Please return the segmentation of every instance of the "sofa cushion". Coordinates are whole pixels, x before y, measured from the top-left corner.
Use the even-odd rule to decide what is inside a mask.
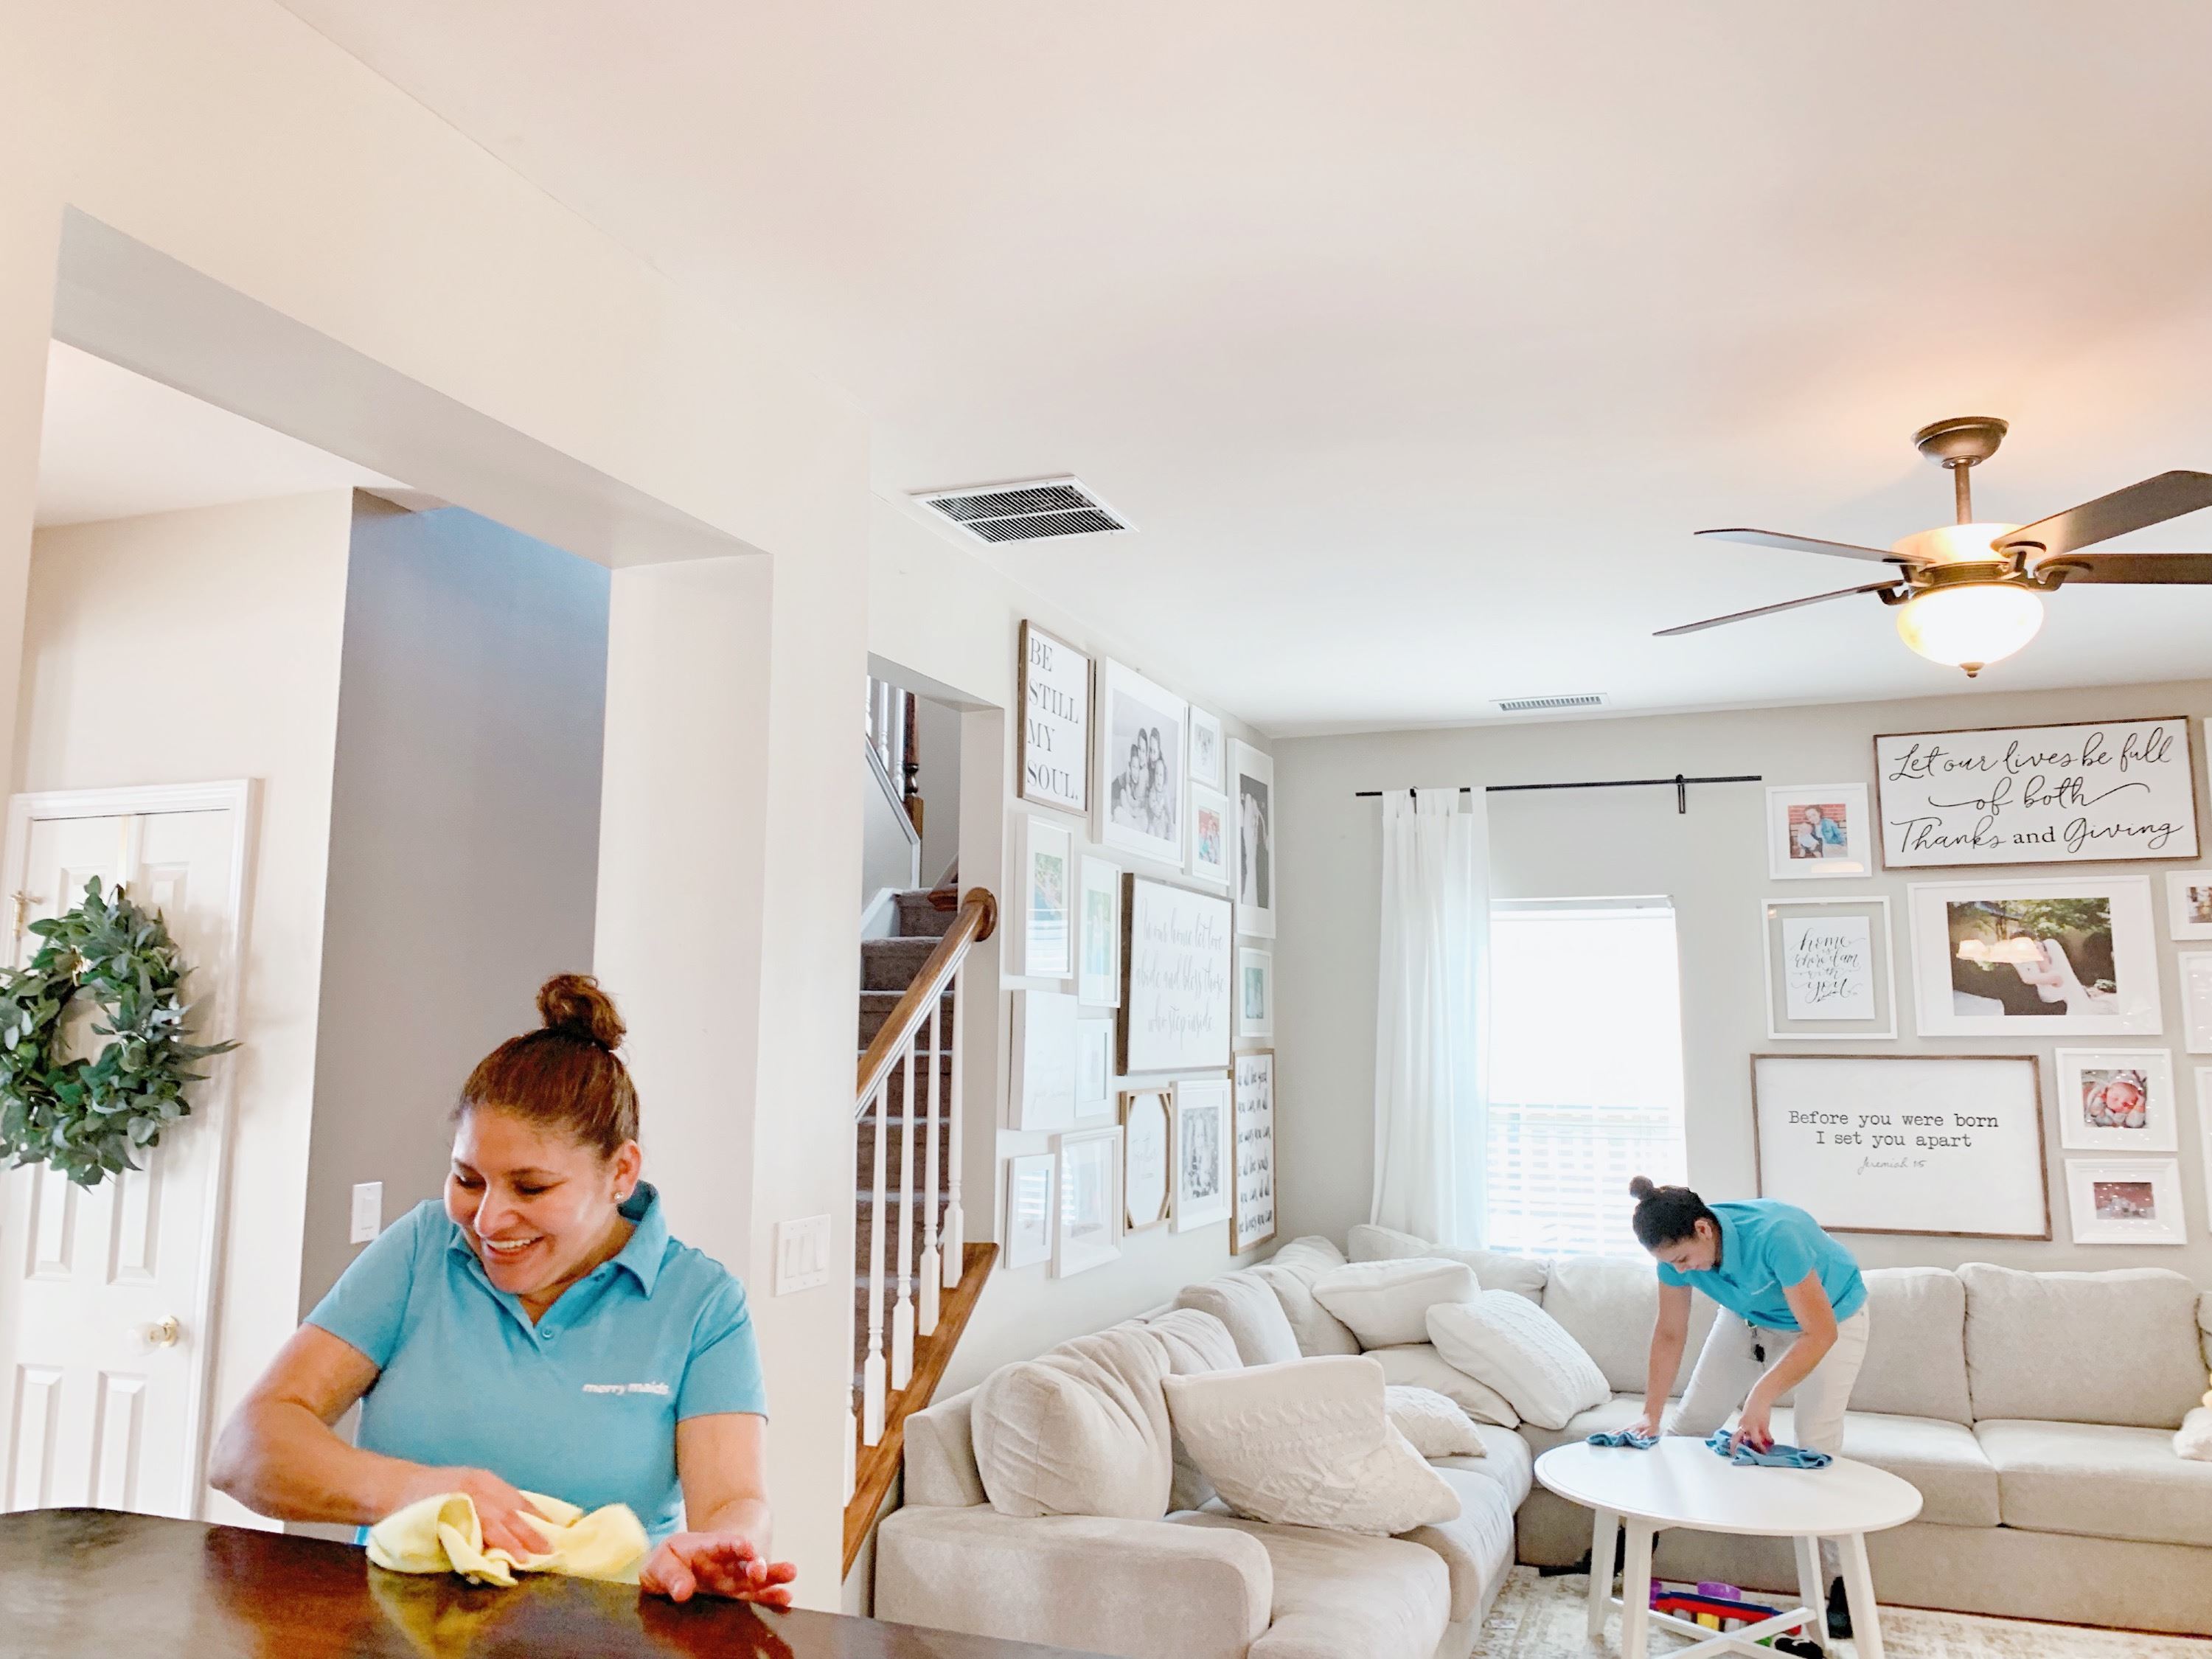
[[[1956,1273],[1936,1267],[1873,1269],[1864,1273],[1869,1314],[1868,1349],[1849,1402],[1852,1409],[1886,1414],[1945,1419],[1965,1425],[1973,1419],[1967,1382],[1965,1337],[1966,1287]]]
[[[1297,1268],[1310,1275],[1330,1267],[1345,1265],[1347,1258],[1331,1239],[1321,1235],[1307,1235],[1296,1238],[1283,1245],[1262,1264]]]
[[[1354,1334],[1317,1300],[1313,1291],[1314,1279],[1329,1268],[1310,1255],[1284,1264],[1279,1258],[1248,1270],[1273,1291],[1292,1330],[1300,1353],[1304,1357],[1358,1353],[1362,1346]]]
[[[1451,1521],[1422,1527],[1399,1535],[1432,1550],[1444,1561],[1447,1569],[1450,1620],[1455,1624],[1474,1618],[1512,1563],[1514,1547],[1514,1506],[1501,1486],[1469,1470],[1443,1464],[1437,1471],[1460,1497],[1461,1514]]]
[[[1973,1419],[2052,1421],[2173,1430],[2204,1389],[2205,1371],[2197,1323],[2198,1291],[2180,1273],[2157,1268],[2131,1268],[2095,1273],[2029,1273],[1971,1262],[1959,1270],[1966,1291],[1966,1350]]]
[[[2000,1523],[2000,1506],[1997,1473],[1968,1426],[1945,1419],[1846,1411],[1841,1453],[1905,1479],[1923,1494],[1922,1522],[1962,1527],[1994,1527]],[[1795,1444],[1792,1414],[1785,1409],[1774,1413],[1773,1432],[1778,1439]]]
[[[1240,1369],[1243,1363],[1225,1328],[1214,1316],[1194,1309],[1175,1309],[1146,1322],[1145,1328],[1161,1340],[1168,1355],[1170,1375],[1194,1375]],[[1200,1508],[1215,1495],[1214,1490],[1177,1436],[1172,1441],[1174,1470],[1169,1501],[1170,1511]]]
[[[972,1389],[932,1404],[906,1419],[902,1454],[902,1503],[952,1509],[986,1505],[988,1501],[975,1461],[971,1412],[978,1391]]]
[[[1364,1349],[1415,1343],[1425,1339],[1427,1310],[1438,1304],[1462,1304],[1472,1301],[1480,1288],[1473,1270],[1463,1262],[1441,1258],[1408,1258],[1347,1265],[1322,1273],[1314,1280],[1313,1293],[1321,1304],[1351,1329]]]
[[[1547,1428],[1526,1422],[1518,1431],[1536,1458],[1558,1446],[1578,1443],[1595,1432],[1615,1432],[1628,1426],[1640,1417],[1644,1405],[1640,1395],[1620,1394],[1577,1413],[1560,1427]]]
[[[980,1385],[972,1410],[973,1440],[979,1477],[994,1510],[1023,1518],[1060,1514],[1155,1520],[1166,1512],[1172,1480],[1171,1431],[1163,1383],[1168,1367],[1167,1349],[1158,1339],[1133,1324],[1070,1341],[1037,1358],[1003,1366]]]
[[[1273,1572],[1271,1624],[1247,1651],[1249,1659],[1433,1659],[1450,1619],[1449,1570],[1437,1552],[1407,1540],[1304,1528],[1276,1526],[1211,1513],[1173,1516],[1174,1524],[1237,1529],[1259,1540],[1267,1550]]]
[[[1612,1391],[1593,1359],[1537,1304],[1507,1291],[1489,1291],[1466,1304],[1439,1304],[1429,1310],[1428,1324],[1431,1341],[1445,1361],[1503,1394],[1525,1421],[1558,1427],[1579,1412],[1608,1399]]]
[[[1297,1339],[1274,1290],[1249,1269],[1225,1274],[1185,1287],[1176,1298],[1176,1308],[1193,1308],[1212,1315],[1227,1328],[1246,1366],[1281,1364],[1301,1357]]]
[[[1449,1365],[1437,1352],[1433,1344],[1423,1343],[1371,1349],[1367,1355],[1382,1364],[1388,1384],[1431,1389],[1453,1401],[1475,1421],[1510,1429],[1520,1422],[1519,1415],[1509,1401],[1493,1389]]]
[[[1532,1485],[1534,1455],[1526,1438],[1515,1431],[1486,1424],[1477,1424],[1476,1429],[1485,1445],[1485,1455],[1479,1459],[1450,1457],[1431,1460],[1438,1469],[1456,1469],[1482,1474],[1504,1488],[1510,1508],[1516,1510],[1528,1495]]]
[[[1167,1379],[1165,1389],[1175,1430],[1225,1504],[1240,1516],[1274,1522],[1386,1535],[1456,1517],[1459,1498],[1388,1419],[1381,1367],[1361,1357],[1334,1355],[1235,1371]]]
[[[1540,1300],[1546,1285],[1547,1266],[1545,1259],[1477,1249],[1449,1249],[1395,1230],[1363,1224],[1352,1227],[1347,1239],[1349,1260],[1358,1262],[1418,1257],[1440,1257],[1463,1261],[1474,1270],[1482,1288],[1508,1290],[1533,1300]]]
[[[2039,1531],[2140,1541],[2212,1547],[2212,1464],[2187,1461],[2175,1455],[2172,1433],[2147,1428],[2057,1421],[1991,1420],[1977,1422],[1973,1431],[1996,1471],[2002,1520],[2005,1526]]]
[[[1472,1418],[1458,1405],[1440,1393],[1422,1387],[1385,1385],[1385,1407],[1388,1417],[1424,1459],[1432,1461],[1450,1457],[1481,1457],[1486,1448]]]
[[[1650,1344],[1658,1310],[1658,1286],[1654,1263],[1647,1257],[1559,1257],[1549,1262],[1540,1305],[1594,1359],[1613,1390],[1642,1393],[1647,1379]],[[1684,1387],[1718,1310],[1709,1297],[1693,1294],[1685,1358],[1677,1375],[1676,1389]]]

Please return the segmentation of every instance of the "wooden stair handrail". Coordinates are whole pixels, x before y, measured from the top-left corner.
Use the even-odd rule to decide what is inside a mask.
[[[859,1061],[855,1116],[865,1111],[899,1056],[951,985],[969,947],[988,939],[995,930],[998,915],[997,901],[988,890],[979,887],[967,891],[954,921]]]

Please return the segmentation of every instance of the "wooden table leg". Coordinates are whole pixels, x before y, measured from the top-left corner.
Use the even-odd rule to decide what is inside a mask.
[[[1619,1516],[1613,1511],[1597,1510],[1595,1516],[1590,1557],[1591,1566],[1588,1599],[1588,1634],[1592,1641],[1601,1639],[1611,1605],[1613,1562],[1620,1523]]]
[[[1825,1592],[1818,1538],[1802,1535],[1794,1540],[1800,1598],[1814,1617],[1800,1633],[1806,1638],[1827,1646],[1825,1613]]]
[[[1843,1573],[1856,1653],[1860,1659],[1885,1659],[1879,1628],[1878,1613],[1863,1534],[1851,1534],[1840,1540]]]
[[[1650,1626],[1653,1528],[1649,1521],[1633,1518],[1627,1520],[1626,1560],[1622,1586],[1622,1613],[1620,1650],[1621,1659],[1646,1659]],[[1880,1659],[1878,1650],[1869,1659]]]

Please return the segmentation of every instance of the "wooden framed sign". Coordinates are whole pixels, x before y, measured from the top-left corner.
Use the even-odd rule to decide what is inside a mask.
[[[1125,983],[1118,1024],[1117,1070],[1123,1076],[1159,1072],[1227,1071],[1231,1055],[1232,917],[1229,900],[1129,874],[1124,877],[1122,963]]]
[[[1238,1255],[1273,1239],[1276,1234],[1276,1180],[1274,1089],[1274,1055],[1272,1050],[1238,1054],[1233,1070],[1234,1113],[1234,1163],[1231,1253]]]
[[[2049,1240],[2051,1235],[2039,1065],[2033,1055],[1767,1055],[1751,1056],[1759,1194],[1798,1205],[1827,1229],[1840,1231]]]
[[[2169,718],[1885,735],[1874,739],[1883,863],[1890,868],[2194,859],[2198,854],[2195,782],[2186,720]]]
[[[1090,732],[1092,707],[1092,660],[1025,618],[1020,625],[1019,695],[1022,709],[1018,761],[1018,793],[1024,799],[1082,815],[1088,811]]]

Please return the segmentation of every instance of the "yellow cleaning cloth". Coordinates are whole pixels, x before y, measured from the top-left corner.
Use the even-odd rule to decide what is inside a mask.
[[[540,1528],[549,1544],[545,1553],[517,1559],[503,1549],[483,1547],[481,1521],[471,1497],[457,1492],[422,1499],[392,1514],[370,1529],[368,1548],[372,1563],[392,1571],[422,1574],[457,1571],[476,1583],[513,1587],[516,1571],[545,1572],[635,1584],[649,1545],[641,1525],[626,1504],[610,1504],[588,1514],[559,1499],[526,1492],[522,1494],[544,1520]]]

